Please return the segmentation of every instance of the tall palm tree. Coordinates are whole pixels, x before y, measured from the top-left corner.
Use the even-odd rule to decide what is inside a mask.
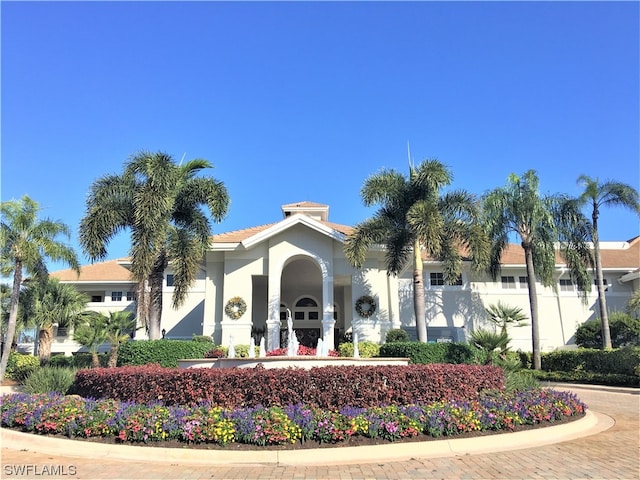
[[[520,238],[525,257],[532,330],[533,369],[540,369],[541,365],[537,294],[537,279],[545,286],[555,286],[553,275],[555,267],[555,256],[558,244],[562,245],[561,253],[584,299],[591,285],[587,269],[592,263],[588,248],[584,241],[584,217],[572,207],[572,203],[562,196],[542,195],[538,192],[539,181],[535,171],[529,170],[522,177],[512,174],[508,177],[507,186],[491,190],[484,198],[485,227],[492,242],[491,253],[490,272],[494,280],[500,271],[502,254],[509,243],[509,236],[513,234]]]
[[[21,306],[20,315],[26,325],[32,325],[36,327],[38,332],[38,356],[42,364],[46,364],[50,358],[55,324],[60,327],[73,328],[81,322],[88,299],[84,293],[80,292],[72,284],[65,284],[54,278],[49,278],[45,281],[31,281],[20,298]]]
[[[582,174],[578,179],[578,183],[585,189],[577,199],[579,206],[590,210],[591,220],[589,227],[590,236],[594,249],[596,277],[602,333],[603,348],[608,349],[612,348],[611,338],[603,277],[598,228],[598,223],[601,207],[610,206],[620,206],[631,210],[640,216],[640,204],[638,192],[632,187],[624,183],[609,181],[602,183],[598,180]]]
[[[226,214],[229,202],[228,193],[223,183],[210,178],[196,176],[201,170],[212,167],[208,161],[199,159],[176,165],[172,157],[164,153],[141,152],[127,161],[122,175],[110,175],[100,178],[92,185],[87,204],[86,213],[80,224],[80,242],[83,249],[92,260],[105,259],[106,246],[114,235],[128,229],[131,233],[132,276],[138,283],[138,316],[143,320],[151,339],[160,339],[162,304],[162,284],[165,270],[170,263],[174,271],[173,307],[177,308],[183,303],[196,277],[200,263],[208,247],[211,234],[211,223],[203,208],[207,208],[214,221],[221,221]]]
[[[21,199],[4,202],[0,205],[1,220],[0,229],[0,268],[2,275],[8,277],[13,275],[13,281],[5,341],[0,362],[0,381],[3,381],[9,357],[10,348],[15,335],[20,292],[25,273],[36,279],[47,278],[48,272],[45,261],[49,260],[65,262],[79,273],[79,264],[74,250],[66,244],[56,239],[61,235],[70,238],[70,230],[65,224],[47,218],[40,220],[38,216],[40,209],[37,202],[25,195]]]
[[[427,342],[426,311],[424,296],[423,265],[422,252],[444,264],[443,277],[447,283],[454,283],[462,273],[463,252],[471,259],[474,268],[482,268],[488,259],[489,245],[486,236],[478,220],[479,214],[478,206],[473,196],[462,190],[442,194],[441,190],[452,182],[452,175],[448,167],[436,160],[427,160],[416,166],[411,164],[408,178],[394,170],[384,170],[367,178],[360,193],[366,206],[381,205],[373,217],[358,224],[346,240],[344,249],[346,258],[353,266],[360,268],[365,261],[370,245],[385,244],[387,270],[396,276],[411,260],[413,264],[413,290],[417,337],[420,342]]]

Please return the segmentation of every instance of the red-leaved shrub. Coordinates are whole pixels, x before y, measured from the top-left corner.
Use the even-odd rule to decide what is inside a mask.
[[[336,366],[318,367],[307,370],[297,368],[267,369],[262,367],[225,369],[211,368],[177,369],[153,365],[79,370],[76,376],[73,392],[85,397],[129,400],[141,403],[160,401],[168,405],[176,404],[189,405],[208,400],[214,405],[229,408],[241,406],[303,404],[325,408],[339,408],[343,406],[367,407],[391,404],[407,404],[430,403],[442,400],[468,400],[477,398],[479,392],[486,389],[504,389],[504,375],[502,369],[494,366],[430,364],[401,366]]]

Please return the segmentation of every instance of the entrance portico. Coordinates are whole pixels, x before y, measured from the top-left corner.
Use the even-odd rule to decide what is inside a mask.
[[[281,347],[280,330],[287,327],[282,323],[284,310],[292,311],[293,330],[307,331],[312,338],[314,330],[330,350],[335,348],[334,331],[336,321],[334,317],[333,257],[323,257],[320,251],[327,248],[320,242],[312,242],[310,238],[298,236],[298,246],[286,241],[272,246],[269,250],[269,280],[268,284],[269,314],[267,321],[267,341],[268,351]]]
[[[343,254],[343,243],[351,228],[327,222],[329,206],[307,202],[282,206],[284,219],[277,223],[216,236],[211,253],[207,259],[208,271],[219,270],[217,282],[211,281],[209,285],[212,291],[206,298],[215,298],[214,289],[222,287],[216,300],[215,310],[205,307],[205,317],[224,310],[230,298],[242,297],[247,305],[246,313],[238,318],[225,317],[214,321],[212,334],[215,342],[228,345],[232,335],[234,344],[248,344],[252,333],[265,332],[267,351],[282,347],[280,332],[287,329],[287,309],[291,312],[293,324],[301,345],[314,346],[320,337],[329,349],[334,349],[338,338],[351,324],[351,283],[354,270],[346,263]],[[337,261],[340,266],[340,275],[335,275]]]

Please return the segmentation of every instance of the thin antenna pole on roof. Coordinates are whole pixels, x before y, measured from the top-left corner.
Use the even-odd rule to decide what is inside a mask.
[[[186,154],[186,152],[184,152],[181,160],[179,165],[181,166],[185,158]]]
[[[408,160],[408,161],[410,169],[411,169],[413,165],[412,162],[410,151],[410,145],[408,140],[407,144]]]

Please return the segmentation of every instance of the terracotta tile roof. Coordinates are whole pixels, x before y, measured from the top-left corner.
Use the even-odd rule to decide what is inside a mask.
[[[103,281],[133,281],[131,277],[131,272],[119,263],[130,260],[127,258],[122,258],[83,266],[80,269],[80,276],[72,269],[62,270],[50,273],[50,277],[56,278],[62,281]]]
[[[259,233],[275,225],[279,222],[258,226],[248,228],[215,235],[212,238],[213,243],[239,243],[250,237]],[[325,221],[317,221],[320,223],[330,228],[346,235],[353,231],[353,227]]]
[[[212,243],[239,243],[246,239],[267,229],[271,227],[277,223],[272,223],[233,231],[219,234],[212,236]]]
[[[601,253],[602,263],[604,268],[631,267],[640,267],[640,235],[628,241],[629,245],[628,249],[605,249],[601,248]]]
[[[636,268],[640,267],[640,236],[628,241],[628,248],[609,248],[613,242],[606,242],[603,249],[601,245],[601,255],[603,268]],[[504,265],[525,265],[524,251],[520,244],[509,244],[503,253],[501,263]],[[556,252],[556,265],[562,265],[565,263],[560,254]],[[427,256],[423,254],[423,259],[428,260]],[[622,245],[623,241],[618,244]]]
[[[325,221],[323,221],[319,223],[321,223],[343,234],[348,235],[355,229],[353,227],[339,224]]]

